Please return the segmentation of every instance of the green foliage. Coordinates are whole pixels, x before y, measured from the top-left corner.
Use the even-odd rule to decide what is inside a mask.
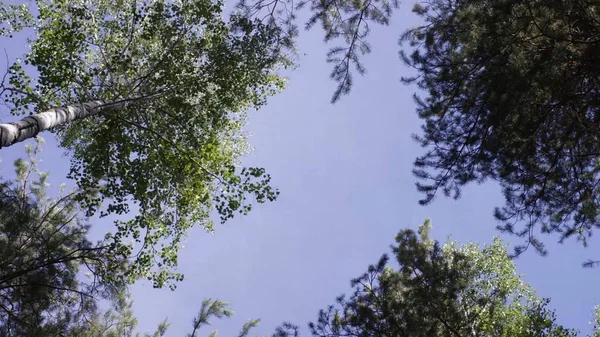
[[[600,306],[596,306],[594,312],[593,321],[589,323],[593,323],[593,337],[600,337]]]
[[[514,248],[517,255],[530,246],[545,254],[544,246],[534,233],[558,233],[561,242],[572,236],[586,244],[594,228],[600,226],[600,166],[598,162],[599,147],[598,78],[598,53],[600,42],[600,9],[598,4],[584,0],[565,0],[487,1],[435,0],[416,3],[413,11],[426,23],[403,34],[401,40],[411,47],[400,52],[404,62],[419,73],[413,78],[404,78],[405,83],[414,83],[425,93],[424,97],[415,96],[419,115],[425,122],[423,133],[415,138],[427,151],[415,161],[415,174],[419,178],[418,189],[425,194],[422,204],[429,204],[439,192],[458,198],[465,184],[493,179],[502,184],[506,205],[495,210],[495,217],[504,223],[499,229],[525,238],[525,244]],[[334,102],[349,91],[352,81],[350,65],[354,64],[358,73],[364,72],[359,56],[371,50],[366,40],[370,22],[387,25],[398,3],[393,1],[358,1],[340,0],[291,2],[257,0],[250,3],[243,1],[238,5],[248,17],[276,17],[269,21],[284,27],[296,17],[296,10],[309,3],[311,16],[307,23],[307,29],[320,22],[327,42],[341,38],[346,45],[330,49],[327,59],[335,64],[331,77],[340,84],[333,97]],[[594,260],[584,265],[595,265]]]
[[[399,7],[399,0],[304,0],[297,2],[290,0],[257,0],[253,1],[239,0],[237,7],[246,17],[266,20],[270,25],[278,28],[285,33],[286,42],[285,46],[293,48],[295,39],[299,33],[296,23],[297,11],[308,6],[311,14],[305,25],[306,30],[313,28],[317,23],[324,30],[324,42],[336,41],[341,44],[331,48],[327,54],[327,62],[333,64],[333,68],[330,74],[330,78],[337,82],[338,86],[332,97],[332,103],[337,102],[342,96],[350,92],[353,82],[353,72],[363,75],[366,71],[360,57],[371,52],[371,47],[367,39],[370,32],[370,24],[388,25],[394,9]]]
[[[384,255],[377,264],[369,266],[368,272],[350,282],[355,292],[348,298],[342,294],[337,300],[337,304],[321,311],[317,322],[309,325],[313,336],[370,336],[421,336],[425,337],[440,336],[552,336],[556,337],[576,336],[576,331],[567,329],[557,324],[554,312],[547,308],[548,301],[538,298],[531,287],[523,282],[517,274],[504,244],[496,237],[492,243],[481,248],[474,244],[460,245],[450,241],[443,245],[428,238],[430,223],[428,219],[420,228],[418,235],[411,230],[401,231],[396,238],[397,245],[392,247],[398,266],[396,270],[388,264],[388,256]]]
[[[536,229],[543,233],[558,233],[561,241],[573,236],[584,242],[600,224],[598,216],[600,210],[598,142],[600,116],[598,94],[598,49],[600,38],[600,9],[597,4],[581,0],[523,1],[471,1],[435,0],[415,6],[414,11],[425,21],[424,25],[409,31],[402,37],[413,49],[402,56],[407,64],[418,71],[417,77],[404,80],[415,84],[426,93],[423,98],[415,96],[419,115],[425,122],[422,135],[416,138],[428,151],[415,161],[415,174],[424,181],[417,186],[425,195],[424,204],[431,202],[439,190],[456,198],[460,196],[461,187],[471,182],[481,182],[490,178],[500,182],[506,199],[505,206],[496,210],[495,216],[505,224],[500,229],[526,238],[526,245],[515,248],[517,255],[530,245],[545,254],[544,246],[535,236]]]
[[[13,337],[47,336],[78,337],[142,337],[136,330],[138,323],[132,308],[133,304],[125,284],[114,282],[130,269],[127,262],[104,241],[93,243],[88,239],[89,225],[80,208],[77,196],[84,195],[84,191],[79,190],[67,191],[61,184],[57,198],[47,197],[48,173],[39,170],[37,165],[43,139],[38,138],[35,147],[27,146],[28,160],[15,160],[16,182],[0,182],[0,336]],[[209,325],[212,318],[230,317],[234,313],[224,301],[206,299],[203,303],[198,315],[193,322],[193,333],[189,335],[195,337],[202,326]],[[165,336],[169,323],[164,319],[153,333],[145,333],[143,337],[156,337]],[[259,320],[250,320],[242,328],[239,337],[247,337],[250,329],[258,325]],[[107,311],[100,310],[103,301],[111,305]],[[215,330],[210,336],[216,336]]]
[[[193,329],[191,333],[185,336],[188,337],[198,337],[198,332],[201,327],[206,325],[210,325],[210,318],[216,318],[231,317],[234,313],[229,308],[229,304],[220,300],[213,300],[209,298],[203,301],[199,312],[192,322]],[[251,329],[259,325],[260,321],[259,319],[251,319],[243,325],[238,337],[247,337]],[[209,335],[211,337],[217,337],[217,330],[213,330]]]
[[[142,335],[136,331],[138,322],[134,315],[132,308],[133,303],[128,292],[120,292],[112,302],[112,308],[101,314],[97,314],[88,322],[79,327],[79,329],[73,329],[68,337],[141,337]],[[214,300],[209,298],[203,301],[198,316],[193,319],[192,324],[192,331],[185,337],[199,337],[199,330],[206,325],[211,325],[211,319],[217,318],[230,317],[235,313],[229,309],[229,304],[220,300]],[[158,337],[165,336],[170,324],[166,319],[157,326],[157,329],[152,333],[145,333],[143,337]],[[251,328],[257,327],[260,320],[254,319],[244,324],[237,337],[247,337]],[[213,330],[209,335],[211,337],[217,337],[217,330]]]
[[[324,38],[325,42],[340,39],[345,44],[331,48],[327,54],[327,62],[334,65],[330,78],[337,82],[338,86],[332,97],[332,103],[338,101],[341,96],[349,93],[353,82],[352,65],[358,74],[363,75],[366,71],[359,57],[371,52],[371,47],[367,40],[370,31],[369,24],[388,25],[392,14],[392,10],[399,7],[399,0],[335,0],[331,1],[307,0],[300,3],[300,7],[309,4],[312,15],[305,25],[308,30],[319,22],[325,34]]]
[[[136,332],[138,321],[132,310],[133,302],[130,298],[130,294],[125,291],[121,291],[111,299],[111,307],[103,313],[95,313],[87,322],[82,322],[65,335],[67,337],[141,337],[140,333]],[[168,320],[159,323],[153,334],[147,333],[142,336],[146,337],[159,337],[164,336],[169,326]]]
[[[227,22],[222,19],[222,3],[209,0],[144,1],[128,0],[107,1],[103,0],[38,0],[37,35],[29,54],[12,66],[2,92],[15,115],[43,111],[51,107],[100,100],[108,104],[100,114],[59,127],[56,131],[62,145],[72,156],[70,175],[82,189],[97,191],[97,198],[81,198],[87,214],[119,215],[115,232],[106,237],[112,249],[124,257],[137,256],[123,281],[132,282],[141,277],[148,277],[156,287],[171,286],[184,276],[175,272],[178,249],[189,228],[196,224],[212,232],[213,225],[209,215],[215,209],[223,222],[237,214],[245,214],[252,209],[252,201],[260,203],[275,200],[279,192],[270,186],[270,176],[261,168],[239,168],[238,158],[249,150],[243,129],[246,119],[245,110],[265,105],[266,97],[282,90],[285,81],[275,74],[279,67],[291,65],[282,52],[279,30],[234,14]],[[21,64],[37,69],[37,79],[28,76]],[[127,100],[127,106],[111,107],[114,100]],[[124,244],[132,239],[137,243],[134,247]],[[125,218],[134,209],[138,215]]]
[[[0,336],[58,336],[69,331],[87,318],[94,312],[98,300],[109,297],[121,289],[121,285],[107,282],[103,276],[109,273],[120,273],[124,262],[107,250],[107,245],[101,242],[93,243],[87,237],[90,225],[81,217],[76,196],[84,192],[76,190],[69,192],[62,187],[57,198],[51,198],[46,195],[48,174],[37,169],[37,160],[41,139],[34,148],[27,146],[28,160],[15,160],[16,182],[0,182]]]
[[[5,1],[0,1],[0,37],[7,37],[12,38],[12,34],[13,34],[33,25],[33,16],[29,13],[27,5],[25,4],[18,5],[5,3]]]

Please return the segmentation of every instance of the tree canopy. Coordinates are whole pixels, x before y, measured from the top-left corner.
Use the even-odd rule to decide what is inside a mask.
[[[598,216],[600,209],[598,164],[599,144],[596,140],[600,134],[597,87],[600,7],[590,1],[457,1],[437,0],[416,6],[414,12],[426,21],[424,25],[408,31],[402,38],[414,48],[404,56],[405,62],[419,71],[417,77],[404,80],[408,83],[415,83],[426,93],[423,98],[415,96],[418,114],[425,122],[423,134],[417,139],[428,151],[415,162],[417,176],[425,180],[417,186],[426,196],[422,203],[429,204],[439,190],[454,197],[459,197],[461,188],[467,183],[494,179],[501,184],[506,201],[505,206],[496,209],[495,216],[505,224],[500,229],[526,238],[526,245],[517,247],[516,254],[531,245],[541,252],[546,252],[536,233],[558,233],[561,241],[573,236],[584,242],[600,224]]]
[[[324,42],[335,43],[326,54],[326,59],[333,67],[329,77],[338,84],[331,99],[332,103],[336,102],[344,95],[349,94],[354,82],[354,74],[365,75],[366,69],[360,57],[371,52],[371,46],[368,40],[372,25],[389,25],[394,9],[398,8],[401,3],[397,0],[304,0],[299,1],[289,0],[238,0],[237,6],[247,18],[259,18],[265,21],[271,26],[280,28],[283,34],[284,47],[293,48],[295,40],[299,33],[297,20],[298,12],[308,6],[310,15],[304,26],[308,30],[319,24],[324,33]]]
[[[132,307],[133,302],[128,293],[122,292],[112,303],[112,307],[108,310],[101,313],[97,313],[90,321],[84,324],[78,329],[72,330],[70,337],[158,337],[165,336],[170,325],[167,319],[158,324],[156,330],[152,333],[146,333],[142,334],[135,331],[138,325],[138,321],[135,317]],[[201,307],[196,317],[193,318],[189,333],[184,337],[199,337],[201,329],[208,325],[212,325],[212,319],[217,319],[228,318],[234,315],[229,303],[216,299],[208,298],[202,301]],[[247,337],[252,329],[258,325],[261,320],[255,319],[251,319],[243,325],[237,337]],[[218,337],[218,331],[214,330],[206,336],[213,337]]]
[[[1,145],[7,139],[18,141],[42,131],[40,120],[53,115],[61,122],[51,123],[62,146],[72,157],[70,175],[77,184],[76,190],[52,199],[45,196],[46,174],[36,170],[34,149],[28,162],[16,161],[17,184],[0,183],[0,336],[58,335],[71,336],[133,336],[136,324],[125,285],[146,276],[157,288],[184,278],[176,272],[178,248],[188,229],[195,224],[212,231],[211,212],[216,211],[223,221],[252,209],[247,197],[260,203],[274,200],[279,193],[270,186],[270,176],[261,168],[240,168],[239,157],[249,150],[243,130],[247,109],[262,107],[267,97],[282,89],[284,80],[276,74],[279,67],[290,65],[283,48],[292,46],[296,31],[293,11],[309,4],[313,14],[306,27],[321,23],[327,42],[341,37],[348,46],[332,48],[327,59],[335,65],[331,77],[339,83],[333,101],[349,92],[352,82],[351,65],[364,74],[359,56],[370,51],[368,21],[386,25],[397,2],[382,0],[346,1],[303,1],[288,12],[276,10],[279,1],[238,4],[245,12],[223,19],[223,3],[209,0],[37,0],[33,15],[26,6],[0,3],[0,36],[11,39],[14,32],[31,29],[37,35],[24,58],[11,64],[1,84],[0,95],[15,116],[36,115],[0,128]],[[573,237],[585,243],[600,224],[599,101],[596,96],[600,22],[599,5],[589,1],[432,0],[413,7],[425,23],[401,35],[412,50],[401,54],[404,62],[418,71],[417,77],[402,79],[425,92],[414,97],[425,126],[417,139],[427,152],[416,160],[414,173],[423,180],[417,187],[426,195],[421,204],[429,204],[440,191],[457,199],[466,184],[493,179],[502,185],[507,204],[494,212],[503,230],[525,238],[525,245],[516,247],[517,255],[530,246],[545,254],[544,247],[534,231],[559,234],[561,241]],[[370,336],[576,336],[578,332],[558,324],[554,313],[517,274],[505,245],[498,239],[483,247],[449,242],[443,245],[430,239],[428,221],[417,231],[401,230],[392,249],[398,268],[391,267],[387,254],[351,283],[355,291],[319,313],[318,320],[308,326],[315,337]],[[96,243],[89,241],[87,217],[118,215],[115,232]],[[225,317],[232,315],[224,302],[207,300],[192,322],[192,337],[210,316]],[[274,336],[298,336],[298,328],[286,322]],[[97,309],[98,298],[110,300],[114,308],[101,315]],[[251,319],[240,331],[243,337],[259,322]],[[162,322],[153,336],[163,336],[168,325]],[[600,311],[596,312],[595,336],[600,336]],[[253,19],[266,10],[269,21]],[[3,135],[4,130],[16,130],[18,137]],[[91,278],[80,280],[84,268]],[[32,173],[40,178],[31,184]]]
[[[142,335],[136,331],[138,323],[132,307],[133,303],[126,284],[120,276],[126,274],[131,266],[131,259],[111,249],[109,239],[92,242],[89,236],[91,225],[80,206],[78,196],[87,192],[80,189],[68,190],[64,184],[60,186],[56,197],[49,197],[49,173],[38,169],[39,155],[41,151],[43,140],[38,138],[35,146],[26,145],[27,159],[19,159],[14,162],[16,180],[1,180],[0,185],[0,337],[29,337],[33,336],[64,337],[138,337]],[[220,300],[204,299],[198,313],[192,321],[189,336],[196,337],[203,326],[210,325],[213,318],[231,317],[233,313],[229,304]],[[154,333],[145,333],[143,337],[155,337],[164,336],[169,326],[169,321],[158,322]],[[253,318],[241,328],[239,337],[244,337],[261,321]],[[210,336],[216,336],[216,330]]]
[[[396,245],[392,246],[394,263],[385,255],[362,275],[350,282],[355,291],[349,296],[340,296],[335,304],[321,311],[317,321],[308,325],[314,337],[361,336],[530,336],[575,337],[579,332],[559,325],[553,310],[548,308],[549,300],[537,297],[535,291],[517,275],[514,262],[509,256],[506,245],[498,238],[483,247],[473,243],[461,246],[450,240],[443,245],[429,238],[431,224],[428,219],[416,232],[404,229],[396,237]],[[0,189],[0,336],[30,336],[34,335],[83,337],[142,336],[136,332],[137,323],[126,288],[118,274],[127,272],[129,266],[119,253],[112,252],[108,240],[92,243],[88,237],[89,224],[80,209],[77,195],[86,191],[80,190],[66,191],[61,186],[58,198],[50,198],[46,195],[48,174],[37,169],[37,160],[41,139],[34,148],[28,147],[29,160],[16,160],[16,183],[2,182]],[[199,328],[210,324],[210,318],[230,317],[233,313],[224,301],[206,299],[192,322],[189,337],[199,336]],[[273,337],[300,336],[299,327],[286,322],[274,332]],[[169,325],[166,320],[159,323],[155,332],[143,336],[165,336]],[[250,320],[242,328],[238,336],[245,337],[260,320]],[[108,311],[99,310],[99,300],[107,300],[112,306]],[[595,336],[600,333],[600,311],[596,310]]]
[[[37,34],[27,55],[11,64],[0,88],[0,97],[6,101],[13,115],[32,114],[63,106],[69,108],[55,109],[44,117],[65,118],[55,130],[62,147],[71,155],[71,176],[80,188],[96,192],[96,199],[89,194],[80,200],[88,214],[119,215],[115,232],[109,238],[112,250],[122,249],[122,256],[138,256],[125,279],[131,283],[141,275],[150,278],[158,288],[184,277],[174,271],[177,263],[177,251],[188,229],[196,224],[212,232],[211,212],[216,210],[222,221],[252,209],[252,199],[259,203],[276,200],[278,192],[270,184],[270,176],[261,168],[240,168],[238,158],[249,150],[243,129],[247,109],[263,106],[267,97],[279,91],[285,82],[275,73],[279,68],[291,64],[281,50],[281,34],[279,29],[238,15],[223,19],[223,2],[207,0],[145,1],[141,0],[38,0],[29,12],[25,4],[18,6],[1,3],[2,34],[7,37],[22,29]],[[11,125],[36,127],[41,121],[34,116]],[[138,243],[135,251],[122,244],[132,238]],[[18,132],[28,132],[20,127],[8,129]],[[84,113],[86,118],[68,123]],[[88,110],[93,104],[96,108],[92,114]]]
[[[123,289],[123,283],[115,282],[117,274],[123,274],[128,262],[118,254],[114,254],[104,242],[92,242],[88,236],[90,226],[78,207],[77,196],[83,191],[79,190],[68,191],[62,186],[57,197],[48,197],[48,173],[38,170],[37,161],[41,140],[35,147],[27,146],[28,160],[15,160],[16,181],[1,181],[0,186],[0,336],[60,336],[87,319],[96,309],[99,300],[112,298]]]
[[[421,204],[429,204],[439,193],[458,198],[464,185],[491,179],[500,183],[507,203],[495,210],[495,217],[503,224],[498,228],[525,238],[525,244],[515,247],[516,256],[530,246],[542,253],[547,252],[537,233],[558,234],[560,242],[572,236],[586,244],[594,229],[600,227],[599,150],[600,121],[598,87],[600,32],[600,8],[596,2],[585,0],[518,1],[458,0],[418,1],[412,10],[424,23],[401,34],[401,59],[418,74],[401,79],[407,84],[414,84],[421,94],[414,96],[418,115],[424,122],[422,132],[415,136],[426,152],[415,160],[414,173],[420,179],[416,186],[424,195]],[[273,24],[290,28],[290,35],[298,34],[294,23],[299,10],[308,5],[310,15],[305,28],[321,24],[326,42],[342,44],[331,49],[327,56],[334,66],[331,76],[339,85],[333,96],[333,103],[351,90],[352,72],[365,73],[360,57],[371,50],[368,40],[370,24],[388,25],[399,2],[387,0],[306,0],[301,2],[257,0],[239,3],[249,17],[272,16]]]
[[[566,328],[558,324],[554,311],[548,308],[549,300],[537,297],[533,289],[516,272],[515,265],[510,257],[505,244],[498,238],[483,247],[473,243],[460,246],[457,242],[449,241],[443,245],[429,238],[430,224],[428,219],[419,229],[418,234],[411,230],[403,230],[396,237],[396,245],[392,246],[394,260],[393,265],[386,254],[359,277],[350,281],[354,290],[350,296],[342,295],[336,300],[336,304],[320,311],[317,321],[308,325],[314,337],[330,337],[353,336],[359,337],[392,336],[430,337],[435,336],[532,336],[573,337],[579,335],[576,330]],[[288,323],[274,335],[280,337],[297,335],[297,328]],[[594,337],[598,334],[596,322]]]

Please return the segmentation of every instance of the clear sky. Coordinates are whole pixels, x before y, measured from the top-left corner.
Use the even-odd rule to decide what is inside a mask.
[[[233,336],[248,318],[262,318],[261,326],[255,331],[262,336],[271,334],[275,326],[286,320],[302,326],[303,335],[308,337],[307,322],[316,319],[318,310],[334,302],[335,297],[349,290],[349,280],[359,275],[383,253],[387,253],[396,233],[403,228],[416,228],[427,216],[433,220],[433,237],[444,241],[448,235],[461,242],[491,242],[497,224],[492,215],[493,208],[504,203],[499,189],[495,183],[468,186],[458,201],[440,197],[431,206],[421,207],[411,171],[413,159],[423,151],[411,138],[411,134],[419,131],[420,122],[416,116],[411,96],[415,89],[401,84],[399,78],[411,72],[399,61],[397,40],[401,32],[418,23],[409,9],[413,3],[404,3],[393,19],[391,27],[374,27],[372,34],[373,53],[364,58],[369,73],[363,78],[356,77],[352,94],[335,105],[328,103],[336,85],[327,78],[331,69],[325,62],[326,46],[318,29],[300,34],[299,46],[302,53],[299,69],[291,74],[288,90],[272,99],[266,108],[251,114],[249,129],[252,133],[253,154],[244,159],[244,164],[265,167],[282,193],[277,202],[255,207],[251,214],[218,226],[213,236],[198,229],[192,231],[180,256],[180,268],[186,278],[176,291],[153,289],[148,282],[140,282],[132,288],[141,331],[149,331],[166,316],[172,324],[166,336],[182,336],[189,331],[190,323],[204,298],[211,297],[231,302],[236,314],[234,318],[213,323],[222,336]],[[556,309],[560,323],[589,332],[593,306],[600,303],[600,295],[594,290],[600,279],[600,269],[583,269],[580,263],[589,257],[600,258],[597,240],[592,240],[590,248],[584,249],[574,242],[558,245],[554,236],[544,238],[550,250],[549,256],[541,257],[532,251],[517,260],[518,271],[537,289],[540,296],[552,298],[551,307]],[[52,172],[50,181],[56,185],[63,182],[68,161],[46,133],[47,142],[41,167]],[[9,176],[13,168],[7,164],[24,151],[21,144],[0,151],[2,176]],[[0,47],[5,48],[12,60],[23,52],[24,42],[0,40]],[[111,224],[95,220],[96,231],[102,231]],[[3,113],[2,122],[15,120]]]

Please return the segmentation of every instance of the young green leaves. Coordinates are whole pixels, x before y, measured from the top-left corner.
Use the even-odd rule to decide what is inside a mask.
[[[79,106],[91,101],[99,101],[109,107],[87,114],[75,122],[67,119],[55,129],[61,144],[72,155],[70,176],[81,188],[98,191],[98,198],[81,200],[89,215],[99,212],[102,216],[119,215],[116,232],[108,236],[120,253],[135,260],[126,281],[132,282],[139,277],[149,277],[157,288],[183,277],[174,272],[177,262],[177,252],[188,229],[196,224],[212,231],[211,211],[216,210],[223,220],[250,210],[250,199],[261,202],[274,200],[278,193],[269,185],[270,177],[260,168],[239,170],[238,158],[248,150],[244,129],[246,109],[262,107],[267,97],[282,90],[284,82],[276,73],[278,67],[290,64],[280,50],[279,30],[235,15],[224,21],[221,3],[205,0],[149,1],[121,0],[78,0],[72,1],[48,0],[38,2],[38,36],[23,63],[37,70],[37,77],[18,72],[13,77],[20,79],[5,85],[4,95],[27,101],[31,106],[30,113],[66,105]],[[21,114],[20,105],[12,104],[14,114]],[[136,243],[128,249],[123,243],[132,239]]]

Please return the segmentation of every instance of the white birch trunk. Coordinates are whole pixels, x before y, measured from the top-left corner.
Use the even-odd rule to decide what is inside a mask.
[[[93,101],[75,105],[69,105],[64,107],[54,108],[44,112],[26,117],[19,121],[2,124],[0,124],[0,149],[36,136],[40,132],[49,130],[57,126],[96,115],[107,110],[121,110],[125,108],[135,101],[143,99],[152,99],[160,95],[164,90],[155,94],[143,97],[130,98],[111,101]]]
[[[78,105],[74,105],[52,109],[38,114],[29,116],[24,118],[19,121],[4,124],[0,124],[0,148],[7,147],[14,144],[36,136],[40,132],[45,131],[60,125],[97,114],[101,109],[97,108],[105,104],[101,101],[94,101]]]

